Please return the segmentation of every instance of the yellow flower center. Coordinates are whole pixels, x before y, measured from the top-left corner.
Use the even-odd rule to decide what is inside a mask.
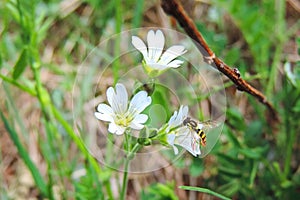
[[[128,114],[129,113],[124,113],[126,114],[117,114],[116,117],[115,123],[118,125],[126,127],[128,127],[130,123],[133,119],[133,116]]]

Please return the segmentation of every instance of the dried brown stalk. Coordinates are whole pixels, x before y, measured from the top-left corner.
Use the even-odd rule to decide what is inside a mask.
[[[197,29],[194,23],[190,17],[186,13],[181,4],[175,0],[163,0],[161,5],[164,11],[169,15],[173,16],[179,23],[185,31],[194,41],[197,47],[204,57],[204,61],[212,66],[217,69],[229,78],[236,86],[238,90],[247,92],[253,96],[266,106],[271,113],[272,117],[276,120],[278,119],[277,113],[272,105],[262,93],[253,87],[243,79],[240,76],[240,74],[237,68],[232,68],[230,67],[215,55],[213,51],[211,50],[201,34]]]

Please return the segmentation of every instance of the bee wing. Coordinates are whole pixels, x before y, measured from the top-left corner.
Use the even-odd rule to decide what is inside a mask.
[[[199,139],[194,137],[197,136],[194,131],[194,130],[188,127],[182,127],[179,130],[178,134],[177,132],[177,140],[176,144],[180,145],[188,151],[195,156],[201,155],[200,154],[200,148],[198,140]]]
[[[221,123],[217,121],[209,120],[207,121],[201,122],[198,124],[202,126],[202,129],[207,130],[211,129],[212,128],[219,127],[217,126],[221,125]]]

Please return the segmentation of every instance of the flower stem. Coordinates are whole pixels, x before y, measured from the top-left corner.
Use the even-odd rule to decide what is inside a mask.
[[[122,185],[121,198],[119,199],[124,200],[125,200],[126,196],[127,187],[128,183],[128,169],[130,160],[127,157],[125,161],[124,172],[123,181]]]
[[[124,173],[122,185],[122,189],[120,198],[121,200],[125,200],[126,196],[127,189],[128,183],[128,170],[130,162],[134,157],[134,154],[143,146],[138,143],[136,143],[134,147],[133,147],[131,151],[126,151],[128,152],[128,153],[125,160],[124,167]],[[130,148],[130,143],[127,143],[127,149],[129,150]],[[128,142],[128,135],[127,133],[125,137],[127,138],[126,141],[127,142]]]

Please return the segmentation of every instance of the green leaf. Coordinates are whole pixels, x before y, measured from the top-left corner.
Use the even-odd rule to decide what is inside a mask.
[[[196,191],[209,194],[217,197],[224,200],[229,200],[231,199],[223,195],[218,193],[206,188],[195,187],[189,186],[179,186],[180,189],[188,190],[192,191]]]
[[[25,47],[22,52],[19,57],[19,58],[14,67],[13,76],[14,79],[17,79],[24,71],[27,65],[27,51]]]

